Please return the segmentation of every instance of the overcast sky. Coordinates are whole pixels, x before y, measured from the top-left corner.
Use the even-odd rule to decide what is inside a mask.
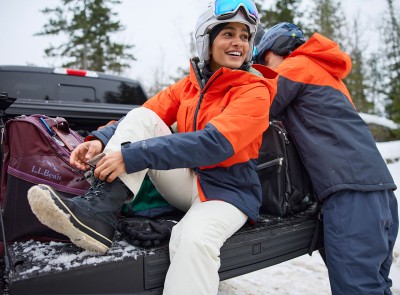
[[[189,49],[189,36],[193,32],[197,18],[208,2],[207,0],[123,0],[122,4],[114,6],[114,11],[118,13],[121,23],[125,26],[125,30],[118,36],[118,42],[130,43],[135,45],[132,52],[138,60],[131,63],[131,68],[124,75],[139,80],[147,87],[151,86],[154,81],[154,77],[157,70],[167,77],[175,74],[177,67],[187,67],[190,56]],[[62,2],[58,0],[0,0],[1,21],[0,26],[0,65],[13,64],[19,65],[34,64],[40,66],[60,66],[60,60],[44,58],[44,49],[48,47],[50,43],[57,45],[63,39],[51,37],[33,36],[37,32],[41,31],[49,16],[41,14],[40,10],[46,7],[56,7]],[[377,25],[375,21],[380,15],[386,5],[386,1],[366,0],[341,0],[342,4],[348,17],[353,17],[359,12],[362,26],[368,30],[374,30]],[[265,0],[265,5],[270,5],[273,0]],[[312,0],[302,0],[306,3]]]

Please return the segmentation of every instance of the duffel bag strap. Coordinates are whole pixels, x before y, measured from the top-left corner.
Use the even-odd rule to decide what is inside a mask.
[[[82,143],[71,134],[68,122],[63,118],[61,117],[52,118],[48,117],[47,118],[43,118],[42,122],[46,123],[48,128],[50,128],[55,134],[65,145],[69,151],[71,151],[75,149],[78,144]]]

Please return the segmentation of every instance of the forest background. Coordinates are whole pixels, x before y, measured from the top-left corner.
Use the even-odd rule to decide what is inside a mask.
[[[379,1],[384,10],[365,28],[365,24],[360,23],[362,18],[356,14],[348,19],[341,0],[283,0],[269,1],[255,0],[261,16],[261,28],[267,29],[275,24],[283,21],[295,23],[301,27],[308,38],[316,31],[335,41],[351,56],[353,64],[351,73],[344,79],[358,111],[369,114],[376,114],[400,123],[400,0],[387,0]],[[126,30],[117,13],[121,0],[60,0],[48,2],[51,6],[42,8],[43,18],[47,20],[42,29],[35,33],[35,36],[52,37],[43,53],[52,66],[57,67],[63,66],[75,68],[95,70],[113,74],[124,75],[139,62],[134,51],[143,40],[136,40],[132,42],[116,41],[115,36]],[[167,72],[162,57],[154,70],[153,81],[146,81],[146,89],[149,97],[188,74],[189,67],[176,66],[173,70],[169,64]],[[185,58],[196,56],[193,32],[171,38],[171,42],[181,43],[187,52]],[[393,130],[386,139],[399,139],[400,135],[398,130]],[[174,5],[178,5],[178,1],[170,1],[170,8],[175,9]],[[124,1],[135,3],[137,10],[145,4],[139,4],[135,1]],[[147,11],[150,22],[154,11]],[[8,6],[7,2],[0,1],[0,7]],[[144,30],[151,24],[144,24],[140,30]],[[5,22],[0,25],[0,30],[5,29]],[[163,34],[162,26],[159,33]],[[192,0],[192,7],[196,1]],[[186,17],[182,11],[182,18]]]

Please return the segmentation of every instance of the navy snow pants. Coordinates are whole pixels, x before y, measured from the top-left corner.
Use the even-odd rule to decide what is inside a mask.
[[[354,191],[342,191],[334,193],[323,203],[324,240],[328,271],[332,293],[334,295],[391,295],[392,282],[389,276],[390,269],[392,262],[392,254],[399,227],[398,210],[396,197],[393,191],[383,191],[366,192]]]

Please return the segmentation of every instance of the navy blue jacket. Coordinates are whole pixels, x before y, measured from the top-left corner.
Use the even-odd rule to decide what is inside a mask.
[[[294,141],[298,148],[306,168],[310,175],[316,192],[321,201],[334,192],[345,190],[372,191],[396,189],[393,179],[368,127],[357,112],[349,94],[342,80],[349,72],[351,68],[351,61],[348,55],[341,51],[336,43],[316,33],[304,44],[297,49],[290,55],[275,69],[280,75],[278,82],[277,94],[271,106],[270,113],[271,118],[281,117],[285,126],[290,131]]]

